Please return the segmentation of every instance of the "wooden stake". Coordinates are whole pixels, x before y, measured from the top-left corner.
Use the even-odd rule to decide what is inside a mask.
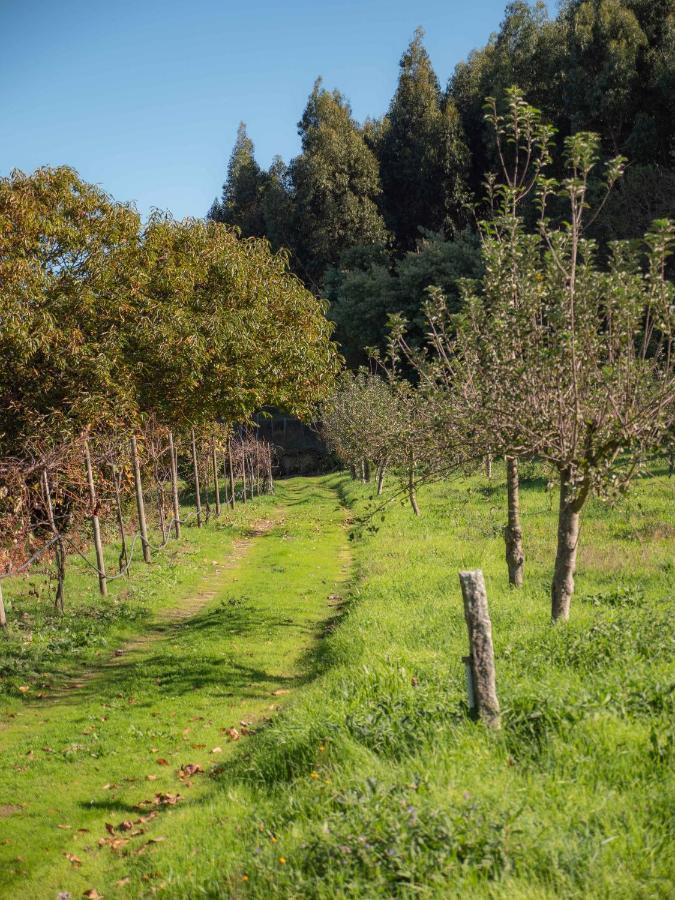
[[[42,473],[42,481],[49,524],[53,535],[59,538],[55,545],[55,558],[57,569],[57,590],[55,598],[55,608],[61,612],[64,612],[64,592],[65,570],[65,550],[62,539],[56,527],[52,503],[47,469],[45,468]]]
[[[489,614],[487,597],[482,570],[459,572],[459,578],[463,597],[465,618],[469,634],[470,664],[474,696],[478,715],[490,728],[500,728],[500,709],[496,691],[496,684],[491,622]]]
[[[91,518],[98,573],[99,589],[102,596],[107,596],[107,582],[105,568],[105,564],[98,511],[98,505],[95,486],[93,470],[88,440],[85,440],[84,449],[89,495],[92,512]]]
[[[247,501],[247,489],[246,466],[246,454],[244,445],[242,443],[242,462],[241,469],[242,473],[243,489],[243,499],[244,505]]]
[[[3,597],[2,586],[2,581],[0,578],[0,628],[6,631],[7,629],[7,621],[6,614]]]
[[[121,547],[118,561],[119,567],[119,571],[122,572],[129,562],[128,557],[125,531],[121,498],[121,469],[119,472],[116,467],[112,464],[111,469],[115,493],[116,505],[116,515],[121,541]]]
[[[131,436],[131,449],[134,477],[137,512],[144,560],[147,564],[151,562],[151,550],[147,535],[147,526],[145,514],[141,475],[137,443],[135,435]]]
[[[198,527],[202,527],[202,513],[200,489],[196,443],[194,427],[191,432],[191,439],[193,466],[195,494],[195,499],[197,514],[197,523]]]
[[[235,492],[235,482],[232,452],[231,439],[228,437],[228,465],[229,471],[230,493],[230,503],[232,508],[234,509],[236,501]]]
[[[214,486],[216,517],[220,516],[221,512],[221,506],[220,491],[218,475],[218,467],[215,441],[212,450],[212,462]]]
[[[180,538],[180,510],[178,490],[177,459],[172,432],[169,430],[169,447],[171,458],[171,464],[172,500],[174,519],[174,530],[176,538]]]

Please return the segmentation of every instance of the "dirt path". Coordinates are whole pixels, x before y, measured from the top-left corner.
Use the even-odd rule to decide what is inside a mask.
[[[159,853],[153,842],[170,837],[169,821],[175,806],[183,817],[194,806],[197,810],[213,787],[211,780],[199,774],[225,762],[298,689],[313,676],[312,650],[338,610],[350,564],[343,511],[327,478],[287,481],[279,490],[279,506],[233,546],[226,559],[212,567],[197,590],[157,615],[148,629],[119,648],[103,662],[48,699],[28,702],[0,734],[3,777],[0,781],[0,897],[53,897],[65,890],[75,897],[90,889],[116,896],[115,881],[125,878],[137,854]],[[116,829],[120,821],[140,822],[131,838]]]

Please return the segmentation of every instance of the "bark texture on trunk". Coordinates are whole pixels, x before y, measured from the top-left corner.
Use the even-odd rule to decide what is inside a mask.
[[[568,621],[571,603],[574,590],[574,581],[580,526],[580,513],[588,492],[587,486],[583,486],[575,492],[570,482],[570,473],[566,470],[560,473],[560,493],[556,555],[554,573],[551,590],[552,605],[551,610],[553,622]]]
[[[509,575],[509,582],[512,586],[519,587],[523,585],[524,567],[524,556],[522,534],[520,519],[520,507],[519,484],[518,461],[516,457],[506,456],[508,511],[508,521],[504,531],[506,550],[506,558]]]

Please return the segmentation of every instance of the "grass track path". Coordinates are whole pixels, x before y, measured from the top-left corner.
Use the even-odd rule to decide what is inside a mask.
[[[225,558],[205,560],[207,571],[198,588],[158,615],[151,626],[117,651],[110,660],[44,700],[28,702],[0,730],[0,897],[54,898],[63,890],[75,897],[92,888],[107,896],[130,896],[124,879],[136,855],[152,854],[158,837],[171,841],[170,815],[207,802],[214,785],[206,773],[179,779],[179,768],[194,763],[205,769],[223,763],[262,725],[313,673],[312,656],[323,627],[335,610],[332,598],[348,574],[349,561],[343,514],[333,478],[317,479],[294,479],[278,486],[278,505],[244,540],[235,541]],[[160,794],[171,799],[180,793],[178,804],[157,802]],[[235,743],[227,733],[233,727],[243,736]],[[125,832],[117,827],[124,821],[137,823]],[[154,813],[147,822],[135,821]],[[109,835],[106,823],[117,829]]]

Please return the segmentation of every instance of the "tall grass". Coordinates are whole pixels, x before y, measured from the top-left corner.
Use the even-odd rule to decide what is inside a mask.
[[[322,674],[234,765],[216,775],[219,790],[205,809],[175,813],[185,849],[152,861],[162,877],[156,888],[167,896],[342,897],[667,897],[673,892],[673,658],[672,653],[673,483],[663,474],[641,480],[633,494],[614,508],[592,501],[584,516],[576,596],[569,625],[550,625],[549,587],[555,540],[555,504],[540,473],[532,467],[522,485],[523,519],[527,559],[525,587],[518,592],[508,587],[501,528],[505,515],[504,473],[443,483],[420,491],[421,517],[417,520],[398,502],[361,525],[358,518],[376,506],[369,489],[345,480],[339,485],[352,508],[355,571],[339,624],[323,643],[317,662]],[[462,658],[467,649],[457,570],[475,567],[484,569],[492,615],[503,729],[495,735],[467,716]]]

